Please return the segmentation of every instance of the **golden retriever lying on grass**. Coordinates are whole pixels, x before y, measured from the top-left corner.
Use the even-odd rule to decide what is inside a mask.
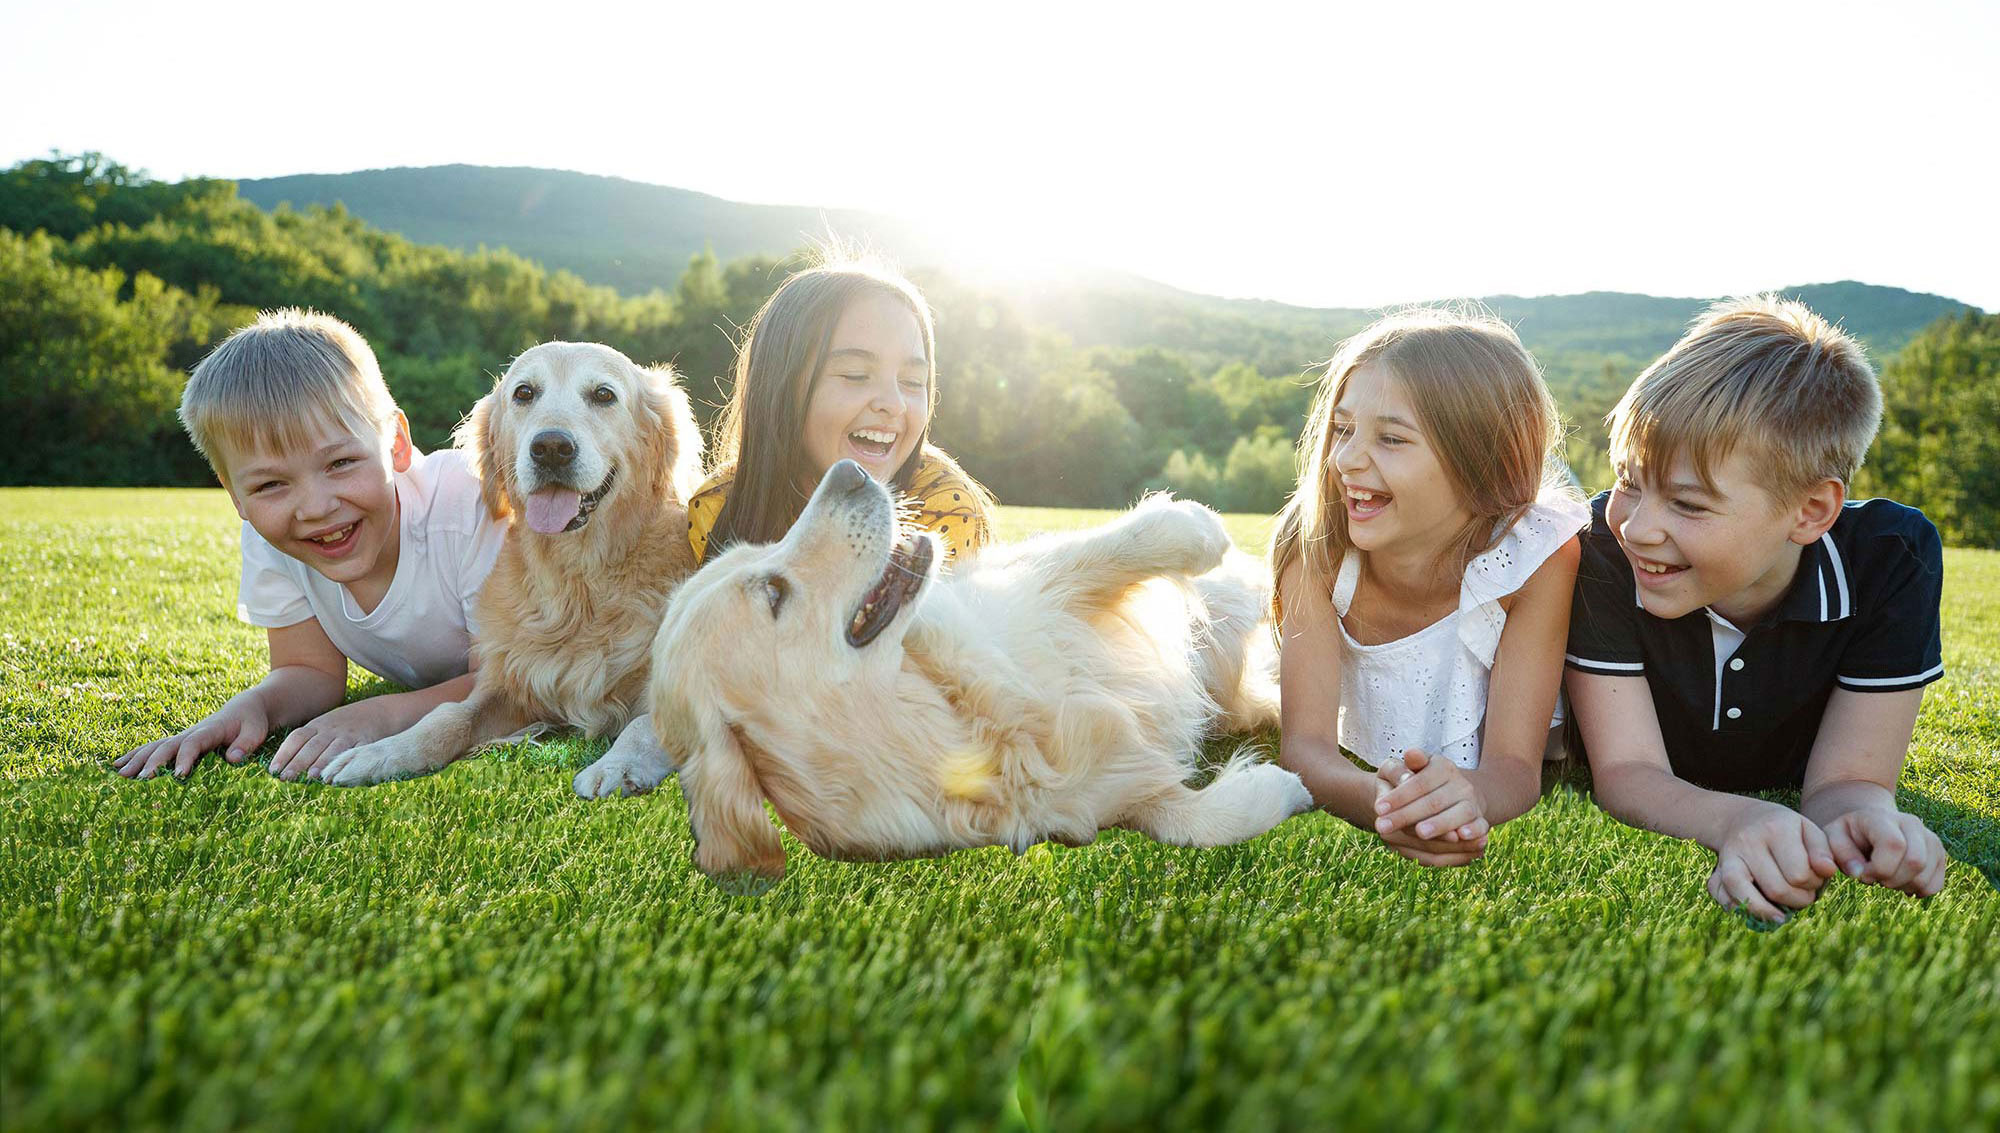
[[[940,577],[933,537],[899,532],[889,492],[849,461],[830,468],[799,521],[779,544],[732,548],[686,582],[671,603],[655,645],[651,711],[665,750],[679,758],[701,870],[732,888],[753,888],[782,876],[784,849],[762,806],[767,798],[799,841],[826,857],[864,859],[919,856],[996,843],[1020,851],[1046,838],[1081,845],[1109,825],[1129,826],[1167,843],[1210,847],[1252,838],[1311,805],[1308,791],[1291,771],[1239,756],[1202,790],[1187,787],[1204,734],[1218,721],[1243,726],[1275,720],[1275,691],[1266,664],[1245,664],[1251,648],[1268,642],[1260,573],[1250,559],[1224,566],[1230,544],[1218,516],[1200,505],[1155,498],[1101,529],[986,550]]]
[[[478,673],[472,694],[462,702],[440,705],[405,732],[345,752],[325,768],[323,778],[336,785],[360,785],[432,772],[485,744],[538,724],[568,724],[595,736],[618,734],[612,751],[654,750],[654,732],[637,713],[645,690],[650,648],[670,589],[693,570],[685,504],[700,478],[701,439],[686,396],[667,367],[644,369],[603,345],[551,342],[522,352],[459,428],[458,439],[480,472],[486,504],[510,523],[501,552],[477,599],[473,661]]]

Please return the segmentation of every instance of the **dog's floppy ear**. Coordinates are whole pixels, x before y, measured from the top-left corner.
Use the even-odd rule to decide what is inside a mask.
[[[656,668],[652,688],[652,721],[662,748],[679,761],[682,791],[689,804],[690,823],[696,842],[694,863],[724,891],[741,896],[760,895],[782,878],[786,862],[784,847],[763,806],[763,794],[741,745],[714,705],[696,703],[670,668]]]
[[[473,472],[480,478],[482,499],[493,519],[505,519],[510,511],[505,479],[511,475],[511,462],[497,452],[497,426],[494,420],[498,395],[497,389],[479,400],[468,415],[453,430],[454,445],[464,452]]]
[[[668,365],[657,365],[641,371],[648,406],[654,418],[650,439],[654,495],[685,504],[699,488],[702,472],[703,441],[688,398],[679,385],[678,376]]]

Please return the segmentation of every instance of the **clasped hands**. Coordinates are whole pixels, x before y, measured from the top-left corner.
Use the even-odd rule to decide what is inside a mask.
[[[1841,871],[1858,880],[1923,898],[1942,890],[1948,858],[1940,839],[1913,815],[1881,808],[1863,808],[1847,812],[1822,827],[1798,812],[1771,802],[1733,830],[1717,849],[1717,863],[1705,886],[1711,897],[1726,908],[1740,908],[1765,921],[1784,923],[1789,912],[1812,904],[1825,882]]]
[[[1385,844],[1402,856],[1426,866],[1448,867],[1466,865],[1484,855],[1491,827],[1476,787],[1465,771],[1448,759],[1435,757],[1416,749],[1408,749],[1402,757],[1385,762],[1376,772],[1375,831]]]

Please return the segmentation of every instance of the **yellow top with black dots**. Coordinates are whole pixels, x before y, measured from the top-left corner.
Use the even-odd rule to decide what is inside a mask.
[[[973,501],[978,490],[949,464],[927,457],[920,464],[903,499],[916,503],[911,517],[917,526],[938,536],[947,561],[959,553],[977,549],[991,540],[983,515]],[[698,562],[704,556],[709,536],[727,498],[732,479],[726,473],[709,477],[689,502],[689,542]]]

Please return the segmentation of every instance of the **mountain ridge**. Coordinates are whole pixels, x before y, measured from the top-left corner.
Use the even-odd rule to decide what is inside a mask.
[[[691,257],[706,250],[725,261],[753,255],[784,257],[832,231],[864,242],[914,270],[952,271],[948,251],[933,234],[892,216],[860,210],[739,202],[704,192],[607,175],[525,166],[481,166],[460,163],[238,180],[239,194],[266,209],[340,204],[362,220],[418,241],[462,248],[499,247],[630,294],[672,288]],[[1317,307],[1258,297],[1223,297],[1190,290],[1117,269],[1083,270],[1072,287],[1030,288],[1030,307],[1045,307],[1031,292],[1068,294],[1079,288],[1146,300],[1167,300],[1247,317],[1342,326],[1404,303],[1369,307]],[[1506,318],[1511,311],[1541,324],[1537,332],[1554,331],[1571,320],[1556,316],[1577,307],[1581,321],[1642,318],[1655,327],[1646,340],[1656,342],[1662,320],[1681,326],[1714,297],[1656,296],[1639,292],[1594,290],[1531,296],[1504,294],[1473,298]],[[1887,325],[1852,325],[1881,352],[1891,353],[1923,324],[1971,305],[1941,295],[1847,280],[1774,289],[1799,297],[1865,287],[1873,305],[1903,308]]]

